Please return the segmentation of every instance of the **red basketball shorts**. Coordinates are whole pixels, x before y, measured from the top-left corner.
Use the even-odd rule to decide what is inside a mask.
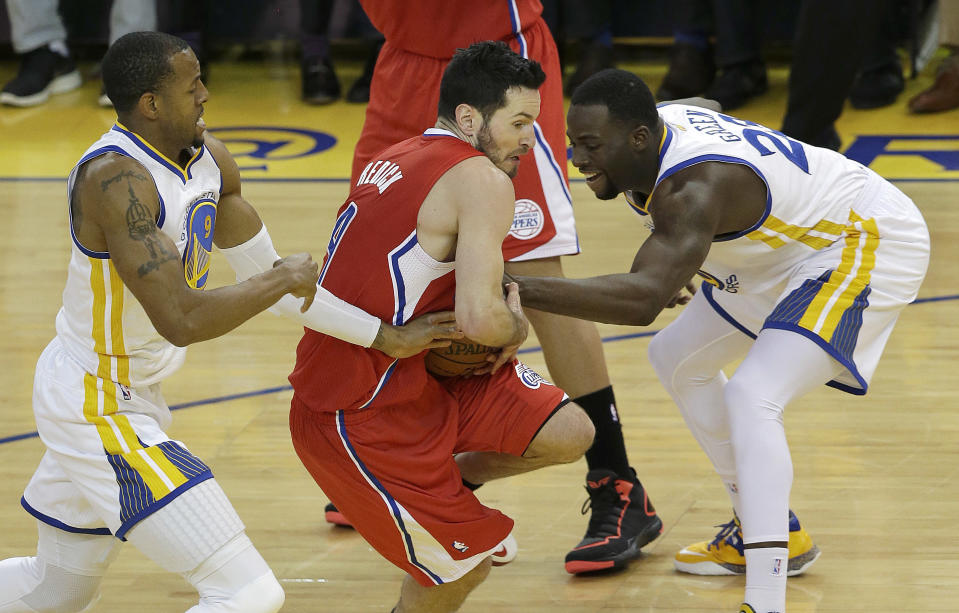
[[[455,581],[490,555],[511,531],[514,522],[499,511],[484,506],[464,484],[453,455],[465,451],[492,451],[521,456],[546,421],[567,399],[566,394],[517,361],[500,369],[495,375],[438,380],[431,378],[417,402],[394,405],[376,403],[368,409],[330,413],[313,412],[295,395],[290,416],[292,440],[299,457],[328,497],[377,551],[425,587]],[[390,380],[384,394],[403,381]]]

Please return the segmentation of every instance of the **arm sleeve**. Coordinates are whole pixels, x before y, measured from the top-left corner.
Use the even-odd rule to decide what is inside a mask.
[[[305,313],[300,311],[301,300],[289,294],[284,295],[269,311],[297,322],[304,326],[347,342],[369,348],[375,339],[381,323],[380,319],[340,299],[322,287],[318,287],[314,302]],[[220,250],[235,272],[237,281],[241,282],[255,275],[272,269],[274,262],[280,259],[264,224],[254,237],[237,246]]]

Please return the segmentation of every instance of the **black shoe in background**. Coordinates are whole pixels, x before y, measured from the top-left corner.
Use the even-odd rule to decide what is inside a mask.
[[[668,71],[656,93],[657,100],[664,101],[686,98],[700,95],[708,89],[715,76],[716,69],[710,48],[702,48],[696,45],[688,43],[675,43],[671,49],[669,66]]]
[[[341,89],[331,61],[327,58],[305,58],[301,63],[302,98],[307,104],[322,105],[329,104],[335,101],[340,97]]]
[[[332,502],[325,504],[324,511],[325,520],[329,523],[342,527],[353,528],[352,524],[337,508]]]
[[[367,59],[361,76],[353,84],[348,91],[345,98],[347,102],[354,103],[365,103],[369,102],[370,96],[370,88],[374,70],[380,49],[382,48],[382,41],[373,50]]]
[[[7,83],[0,92],[0,103],[20,107],[28,107],[40,105],[47,101],[52,94],[64,93],[80,87],[83,80],[72,59],[54,51],[46,45],[22,55],[22,60],[16,77]]]
[[[705,97],[717,101],[722,105],[723,111],[727,111],[742,107],[749,99],[767,92],[768,84],[765,64],[757,60],[733,65],[723,68],[720,74],[705,93]]]
[[[858,75],[851,89],[849,99],[853,107],[859,109],[869,109],[885,107],[894,103],[905,86],[901,63],[895,62],[863,71]]]

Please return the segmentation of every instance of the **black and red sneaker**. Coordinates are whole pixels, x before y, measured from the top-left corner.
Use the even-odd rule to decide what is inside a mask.
[[[638,557],[641,548],[659,536],[662,531],[662,524],[642,485],[633,475],[631,479],[623,479],[612,471],[603,469],[589,471],[586,477],[586,489],[590,498],[584,503],[582,512],[592,511],[587,531],[583,539],[565,558],[565,569],[572,574],[622,568],[632,559]]]
[[[328,523],[343,527],[352,528],[352,524],[336,507],[333,503],[329,503],[324,507],[325,519]]]

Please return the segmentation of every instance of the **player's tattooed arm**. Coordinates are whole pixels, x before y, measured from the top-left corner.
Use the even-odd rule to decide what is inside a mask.
[[[87,230],[95,228],[97,233],[85,247],[97,261],[91,264],[114,282],[114,273],[143,308],[158,333],[173,345],[182,346],[221,335],[274,304],[287,293],[311,302],[317,286],[318,266],[307,254],[294,254],[277,263],[273,268],[235,285],[201,290],[188,283],[175,241],[157,228],[161,205],[156,186],[144,167],[130,157],[109,153],[89,161],[80,168],[74,187],[74,196],[86,204]]]
[[[160,240],[157,226],[148,208],[141,202],[132,186],[128,185],[129,206],[126,211],[126,222],[130,238],[143,244],[147,251],[149,259],[141,264],[137,269],[138,276],[142,277],[159,268],[163,263],[179,259],[178,253],[170,248],[167,242]],[[103,182],[105,188],[108,182]]]
[[[106,172],[98,173],[97,178],[103,202],[114,211],[114,218],[122,224],[129,239],[141,247],[136,270],[138,276],[143,277],[158,269],[166,262],[179,260],[178,253],[165,238],[161,238],[155,221],[159,202],[146,200],[156,192],[151,180],[142,168],[117,165]],[[122,221],[118,214],[122,213]]]
[[[146,181],[147,177],[142,173],[132,170],[123,170],[100,182],[101,191],[106,192],[108,188],[114,183],[119,182],[126,177],[128,185],[130,179],[135,179],[141,181]]]

